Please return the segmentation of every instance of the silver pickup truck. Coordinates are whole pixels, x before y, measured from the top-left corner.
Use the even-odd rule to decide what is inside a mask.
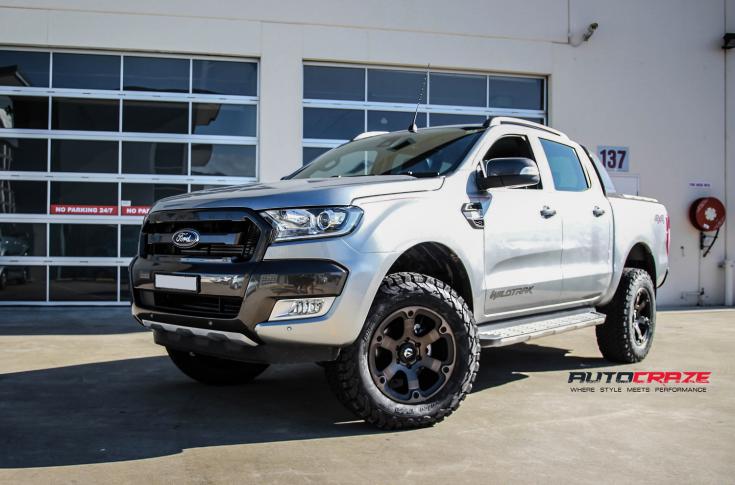
[[[212,189],[165,199],[156,204],[143,223],[138,256],[130,264],[134,317],[153,332],[156,343],[165,346],[172,360],[186,375],[209,385],[249,382],[274,363],[319,362],[337,396],[357,416],[383,429],[428,426],[451,414],[470,391],[479,367],[480,347],[497,347],[594,325],[602,356],[613,362],[631,363],[642,360],[650,350],[656,326],[656,290],[668,273],[669,224],[666,209],[654,200],[616,194],[603,168],[587,150],[557,130],[519,119],[495,118],[481,125],[439,127],[386,133],[366,133],[320,157],[278,182]]]

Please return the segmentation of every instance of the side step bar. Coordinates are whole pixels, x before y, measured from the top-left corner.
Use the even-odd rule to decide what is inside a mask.
[[[591,308],[578,309],[519,318],[498,323],[485,324],[478,327],[481,347],[497,347],[510,345],[527,341],[531,339],[552,335],[604,323],[606,316]]]

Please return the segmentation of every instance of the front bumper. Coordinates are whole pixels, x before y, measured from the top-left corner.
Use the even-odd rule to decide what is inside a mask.
[[[289,298],[320,297],[338,297],[342,292],[348,277],[348,271],[336,262],[324,260],[269,260],[239,263],[223,263],[200,261],[189,261],[171,257],[150,256],[146,258],[135,258],[130,266],[133,304],[132,313],[139,322],[156,333],[156,342],[178,348],[195,347],[202,351],[201,344],[207,341],[208,354],[233,356],[228,350],[238,349],[243,352],[264,343],[256,330],[257,325],[267,321],[277,300]],[[154,285],[155,274],[197,275],[199,279],[199,292],[191,293],[157,289]],[[253,360],[263,361],[262,351],[256,351],[254,356]],[[277,322],[292,325],[304,320]]]

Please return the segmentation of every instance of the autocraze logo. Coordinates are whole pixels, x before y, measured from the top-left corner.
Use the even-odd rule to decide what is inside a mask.
[[[568,384],[578,384],[569,388],[573,392],[624,392],[652,392],[663,393],[680,392],[707,392],[706,384],[710,384],[711,371],[673,371],[595,372],[573,371],[569,373]]]
[[[526,294],[532,294],[533,286],[525,286],[519,287],[506,289],[502,290],[493,290],[489,297],[492,300],[499,298],[521,295]]]

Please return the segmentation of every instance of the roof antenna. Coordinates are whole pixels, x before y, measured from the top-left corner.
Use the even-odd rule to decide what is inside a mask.
[[[424,92],[425,89],[428,83],[428,78],[430,66],[430,63],[427,64],[426,72],[424,82],[421,87],[418,101],[416,107],[412,123],[408,126],[408,131],[412,133],[417,133],[418,128],[416,123],[419,107],[421,104]]]

